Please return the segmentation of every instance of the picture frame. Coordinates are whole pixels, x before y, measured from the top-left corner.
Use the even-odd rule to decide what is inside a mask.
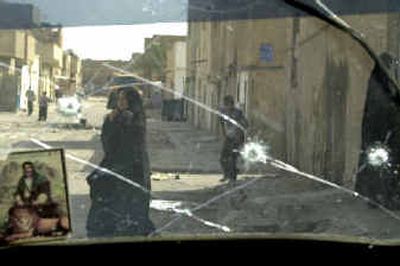
[[[44,150],[37,150],[9,153],[7,160],[0,163],[0,245],[6,245],[30,242],[59,240],[66,237],[72,232],[68,189],[67,174],[65,161],[65,157],[63,149],[48,149]]]

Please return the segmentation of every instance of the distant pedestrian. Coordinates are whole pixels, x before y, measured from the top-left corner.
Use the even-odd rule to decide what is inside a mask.
[[[245,139],[245,133],[243,129],[246,129],[248,126],[248,122],[241,110],[235,107],[234,98],[229,95],[224,97],[223,106],[221,112],[225,115],[231,119],[223,118],[221,119],[222,131],[223,131],[224,141],[222,150],[220,158],[220,162],[222,167],[224,176],[220,181],[224,181],[228,180],[232,182],[236,181],[238,172],[237,165],[238,151],[244,143]],[[229,120],[234,120],[237,124],[231,121]]]
[[[47,119],[48,108],[48,104],[49,98],[48,100],[47,94],[48,93],[44,92],[43,93],[39,100],[39,117],[38,121],[46,121]]]
[[[33,104],[36,99],[36,96],[34,92],[30,87],[28,91],[27,91],[25,95],[27,99],[28,116],[30,116],[33,112]]]

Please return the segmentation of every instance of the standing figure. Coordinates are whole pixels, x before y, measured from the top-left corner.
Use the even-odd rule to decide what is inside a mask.
[[[117,106],[106,118],[102,128],[101,138],[105,157],[99,165],[141,186],[141,188],[136,187],[121,180],[112,174],[97,170],[88,176],[87,180],[90,186],[90,195],[92,203],[87,222],[87,231],[89,237],[148,235],[154,231],[154,226],[149,217],[150,195],[150,179],[149,160],[146,145],[146,120],[141,95],[133,88],[124,88],[119,90]]]
[[[400,102],[396,102],[390,94],[390,90],[394,89],[381,69],[377,64],[372,72],[369,80],[362,124],[362,136],[361,151],[359,159],[359,168],[355,187],[356,191],[372,200],[389,208],[396,208],[400,207],[399,195],[398,174],[400,166]],[[388,160],[380,164],[370,161],[375,148],[388,153]],[[397,66],[393,57],[387,53],[383,53],[380,58],[386,67],[393,72]]]
[[[220,158],[220,162],[222,167],[224,176],[220,181],[224,181],[227,180],[231,182],[235,182],[237,178],[238,171],[237,166],[237,161],[240,149],[245,141],[245,133],[243,129],[246,129],[248,126],[248,122],[243,113],[239,108],[235,108],[234,98],[229,95],[224,97],[224,105],[221,112],[228,117],[233,120],[243,128],[241,128],[225,118],[221,118],[222,129],[224,140],[223,146]]]

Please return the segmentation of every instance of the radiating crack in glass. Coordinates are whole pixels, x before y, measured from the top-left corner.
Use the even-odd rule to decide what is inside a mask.
[[[379,168],[386,168],[391,166],[389,161],[390,157],[389,154],[389,150],[384,146],[379,144],[371,146],[366,152],[368,164],[374,167]]]
[[[265,162],[269,159],[268,153],[269,155],[270,148],[269,146],[264,144],[262,140],[260,141],[257,139],[254,140],[248,139],[248,142],[244,145],[242,149],[238,151],[246,163],[253,164],[260,162]]]

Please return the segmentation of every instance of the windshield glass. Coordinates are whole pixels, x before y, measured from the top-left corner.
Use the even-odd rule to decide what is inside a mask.
[[[197,236],[216,237],[287,235],[294,238],[305,237],[386,243],[400,238],[400,66],[400,4],[395,1],[356,0],[276,0],[270,1],[248,0],[150,0],[86,1],[9,0],[0,2],[0,241],[4,245],[39,239],[44,241],[60,237],[65,241],[126,238],[131,239],[188,238]]]

